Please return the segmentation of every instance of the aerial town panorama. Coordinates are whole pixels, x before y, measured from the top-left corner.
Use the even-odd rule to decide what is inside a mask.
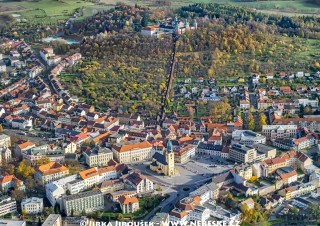
[[[118,2],[110,0],[0,0],[0,224],[11,226],[222,226],[320,225],[320,105],[320,0],[315,0],[171,0],[122,0]]]

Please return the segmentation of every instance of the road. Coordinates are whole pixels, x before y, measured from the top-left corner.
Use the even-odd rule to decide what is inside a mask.
[[[257,98],[255,93],[250,93],[249,96],[250,106],[252,106],[255,108],[253,109],[258,109]]]
[[[156,213],[159,208],[161,212],[170,212],[174,207],[177,202],[185,197],[189,196],[190,192],[194,191],[199,187],[206,183],[210,182],[212,179],[212,174],[219,173],[217,172],[225,171],[225,167],[206,168],[205,163],[200,163],[191,161],[183,165],[179,164],[178,163],[176,167],[179,174],[175,176],[170,177],[159,175],[152,171],[147,167],[151,162],[145,162],[129,166],[133,168],[140,170],[143,174],[148,176],[151,180],[158,184],[162,186],[162,193],[170,196],[165,200],[156,208],[149,213],[144,219],[146,221],[150,220],[152,216]]]
[[[44,144],[48,142],[43,138],[38,136],[33,136],[28,132],[24,131],[15,129],[4,129],[4,134],[5,134],[11,137],[14,137],[20,140],[28,140],[36,144]],[[48,133],[40,132],[43,133],[46,137],[48,134]],[[25,132],[26,134],[27,135],[23,135],[23,134],[21,134]]]
[[[171,64],[169,77],[168,80],[165,94],[163,97],[162,101],[162,105],[160,115],[160,121],[163,122],[165,118],[165,110],[167,102],[167,100],[169,97],[172,84],[172,82],[174,75],[175,68],[176,62],[176,58],[175,60],[176,54],[176,40],[173,39],[173,48]]]

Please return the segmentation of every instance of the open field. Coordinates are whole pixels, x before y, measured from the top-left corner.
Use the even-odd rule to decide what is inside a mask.
[[[93,3],[82,0],[40,0],[38,1],[19,1],[21,2],[13,1],[0,1],[0,14],[18,14],[22,16],[18,17],[22,19],[27,19],[31,23],[55,23],[66,19],[75,12],[76,9],[93,5]]]
[[[29,23],[36,24],[46,23],[47,24],[60,22],[67,19],[71,15],[78,9],[82,9],[83,14],[76,20],[80,20],[95,14],[99,11],[107,10],[115,6],[118,2],[122,2],[126,4],[133,5],[137,3],[154,8],[160,7],[155,4],[155,0],[145,0],[141,1],[133,0],[121,0],[117,1],[111,0],[100,0],[99,4],[83,0],[38,0],[14,1],[0,0],[0,14],[20,14],[22,19],[27,19]],[[275,1],[241,2],[234,0],[172,0],[170,8],[176,8],[195,3],[211,3],[228,4],[256,9],[259,11],[270,14],[280,14],[290,16],[296,16],[307,15],[320,16],[320,7],[309,3],[308,0],[295,0],[289,1],[283,0]]]

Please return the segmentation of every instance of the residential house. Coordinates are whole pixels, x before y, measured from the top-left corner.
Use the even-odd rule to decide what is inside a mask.
[[[24,181],[22,181],[18,179],[13,175],[5,175],[0,177],[0,188],[2,192],[6,192],[11,189],[16,189],[24,191],[25,190],[25,186],[23,182]]]
[[[120,196],[118,200],[119,200],[120,206],[122,210],[122,213],[126,214],[127,213],[133,213],[139,210],[139,200],[135,197]]]

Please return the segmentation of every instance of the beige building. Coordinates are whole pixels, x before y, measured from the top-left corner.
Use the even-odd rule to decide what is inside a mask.
[[[0,148],[7,148],[11,146],[11,140],[10,136],[9,136],[5,134],[0,134]]]
[[[309,183],[300,184],[298,185],[285,188],[279,191],[278,193],[287,200],[289,200],[296,197],[300,197],[307,194],[311,193],[312,191],[316,189],[316,187],[314,183],[312,182],[307,182]]]
[[[112,150],[114,155],[114,158],[120,163],[130,163],[142,161],[147,160],[151,160],[152,158],[153,153],[152,146],[148,141],[130,141],[128,142],[124,142],[115,144],[112,146]]]
[[[76,143],[72,142],[68,142],[68,141],[64,143],[63,144],[63,149],[65,154],[70,153],[75,153],[77,149],[77,147]]]
[[[62,226],[62,219],[60,214],[50,214],[46,219],[42,225],[43,226]]]
[[[104,194],[110,193],[122,190],[126,189],[125,188],[125,184],[123,179],[116,179],[114,180],[110,180],[102,182],[102,184],[100,186],[100,191]]]
[[[267,140],[281,139],[284,138],[292,138],[296,137],[297,129],[297,125],[264,125],[262,128],[262,132],[261,132],[265,137],[266,135]]]
[[[312,164],[312,159],[302,152],[298,151],[295,151],[291,150],[280,156],[286,160],[286,166],[289,166],[294,168],[297,169],[297,168],[302,170],[305,171],[307,166],[313,165]]]
[[[252,166],[248,164],[240,164],[242,165],[238,165],[234,167],[235,172],[240,176],[247,180],[249,180],[253,175],[253,173]]]
[[[229,152],[229,158],[234,161],[236,162],[243,163],[248,163],[253,162],[256,158],[257,153],[255,149],[245,145],[235,144],[233,144]]]
[[[92,149],[85,152],[84,153],[86,164],[90,166],[90,167],[99,166],[106,166],[111,159],[113,159],[113,152],[109,149],[105,148],[101,148],[97,146]]]
[[[277,153],[277,152],[276,148],[269,146],[265,144],[255,144],[251,146],[257,150],[257,151],[265,154],[265,158],[269,159],[271,158],[275,158]]]
[[[12,153],[10,149],[9,148],[5,148],[1,150],[1,155],[0,162],[5,162],[7,163],[11,161],[12,157]]]
[[[124,214],[127,213],[133,213],[139,210],[139,200],[135,197],[120,196],[118,200],[119,200],[120,206]]]
[[[55,181],[61,178],[66,177],[69,173],[69,169],[66,167],[57,162],[52,162],[38,167],[36,171],[35,178],[39,180],[44,184],[51,183],[49,182]]]
[[[278,158],[267,159],[260,163],[261,167],[261,176],[267,177],[268,175],[272,173],[276,170],[280,168],[286,167],[287,166],[285,158],[280,157],[276,157]]]

